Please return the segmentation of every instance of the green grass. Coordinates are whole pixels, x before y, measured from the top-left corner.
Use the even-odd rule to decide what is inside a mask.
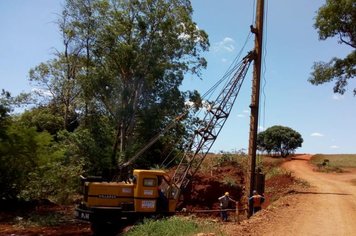
[[[169,218],[157,220],[152,220],[150,219],[144,220],[143,224],[136,225],[130,230],[123,235],[128,236],[163,236],[161,235],[170,236],[192,236],[198,233],[213,233],[218,236],[218,235],[223,236],[224,234],[219,230],[219,226],[217,223],[206,220],[200,220],[200,221],[185,217],[174,216]]]
[[[265,173],[266,177],[265,175],[266,180],[276,176],[289,175],[291,175],[291,172],[281,167],[272,167],[265,171]]]
[[[356,154],[338,154],[330,155],[332,154],[327,155],[323,154],[316,154],[318,155],[314,155],[311,159],[311,162],[316,165],[323,163],[324,160],[327,159],[329,160],[329,167],[345,168],[348,167],[356,167]]]

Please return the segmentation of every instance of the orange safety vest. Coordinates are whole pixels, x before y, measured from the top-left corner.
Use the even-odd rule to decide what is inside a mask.
[[[259,195],[254,195],[253,198],[253,207],[261,207],[261,196]]]

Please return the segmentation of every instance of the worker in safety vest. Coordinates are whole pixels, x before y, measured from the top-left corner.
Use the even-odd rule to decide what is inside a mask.
[[[258,193],[255,189],[253,192],[253,197],[252,195],[249,199],[249,204],[252,204],[253,210],[253,214],[254,214],[259,211],[261,210],[261,206],[265,199],[264,196],[258,194]]]
[[[226,209],[230,208],[229,207],[229,203],[232,202],[236,203],[238,202],[229,197],[229,192],[224,192],[226,193],[222,196],[218,198],[219,202],[220,202],[221,212],[221,217],[223,221],[227,221],[228,219],[228,213]]]

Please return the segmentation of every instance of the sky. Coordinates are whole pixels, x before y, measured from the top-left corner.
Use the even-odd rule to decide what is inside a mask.
[[[304,140],[301,148],[297,149],[296,153],[321,153],[325,154],[356,153],[356,127],[354,120],[356,113],[356,99],[351,92],[356,84],[350,83],[348,91],[343,96],[332,93],[333,83],[313,87],[308,81],[314,61],[328,61],[333,57],[343,57],[351,52],[351,48],[340,44],[334,39],[319,41],[317,32],[313,25],[318,8],[324,4],[325,0],[300,0],[296,1],[286,0],[266,0],[264,38],[263,65],[260,108],[259,129],[263,130],[274,125],[288,126],[300,133]],[[31,91],[28,74],[29,70],[39,64],[53,58],[54,51],[62,49],[60,34],[55,23],[61,10],[61,0],[0,0],[0,88],[10,91],[12,95]],[[187,74],[181,90],[197,90],[203,94],[223,76],[244,45],[255,16],[254,0],[192,0],[194,12],[193,19],[201,30],[208,32],[211,48],[204,56],[208,62],[208,68],[202,72],[202,79]],[[248,148],[250,112],[252,66],[239,93],[229,118],[211,150],[215,152],[221,151],[230,152]],[[253,36],[245,46],[242,55],[253,49]]]

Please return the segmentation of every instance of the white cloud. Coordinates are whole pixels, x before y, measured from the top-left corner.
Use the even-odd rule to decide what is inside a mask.
[[[186,100],[184,104],[186,105],[184,106],[190,107],[194,107],[194,102],[188,100],[187,101]]]
[[[329,147],[332,149],[339,149],[340,147],[336,145],[333,145]]]
[[[31,91],[32,92],[37,94],[41,96],[48,97],[50,98],[54,96],[52,94],[49,90],[40,88],[32,88]]]
[[[333,94],[332,99],[335,100],[341,100],[345,97],[343,95],[337,94]]]
[[[245,115],[243,114],[238,114],[237,117],[240,118],[245,118]]]
[[[258,131],[261,132],[265,130],[266,129],[262,126],[258,126]]]
[[[316,132],[313,133],[309,136],[316,137],[323,137],[324,135],[320,133]]]
[[[223,40],[214,44],[213,48],[215,52],[233,52],[235,49],[235,45],[234,47],[235,42],[232,38],[228,37],[225,37]]]
[[[250,113],[250,111],[248,110],[243,110],[243,113]]]
[[[222,58],[221,60],[224,64],[225,63],[228,61],[226,58]]]

